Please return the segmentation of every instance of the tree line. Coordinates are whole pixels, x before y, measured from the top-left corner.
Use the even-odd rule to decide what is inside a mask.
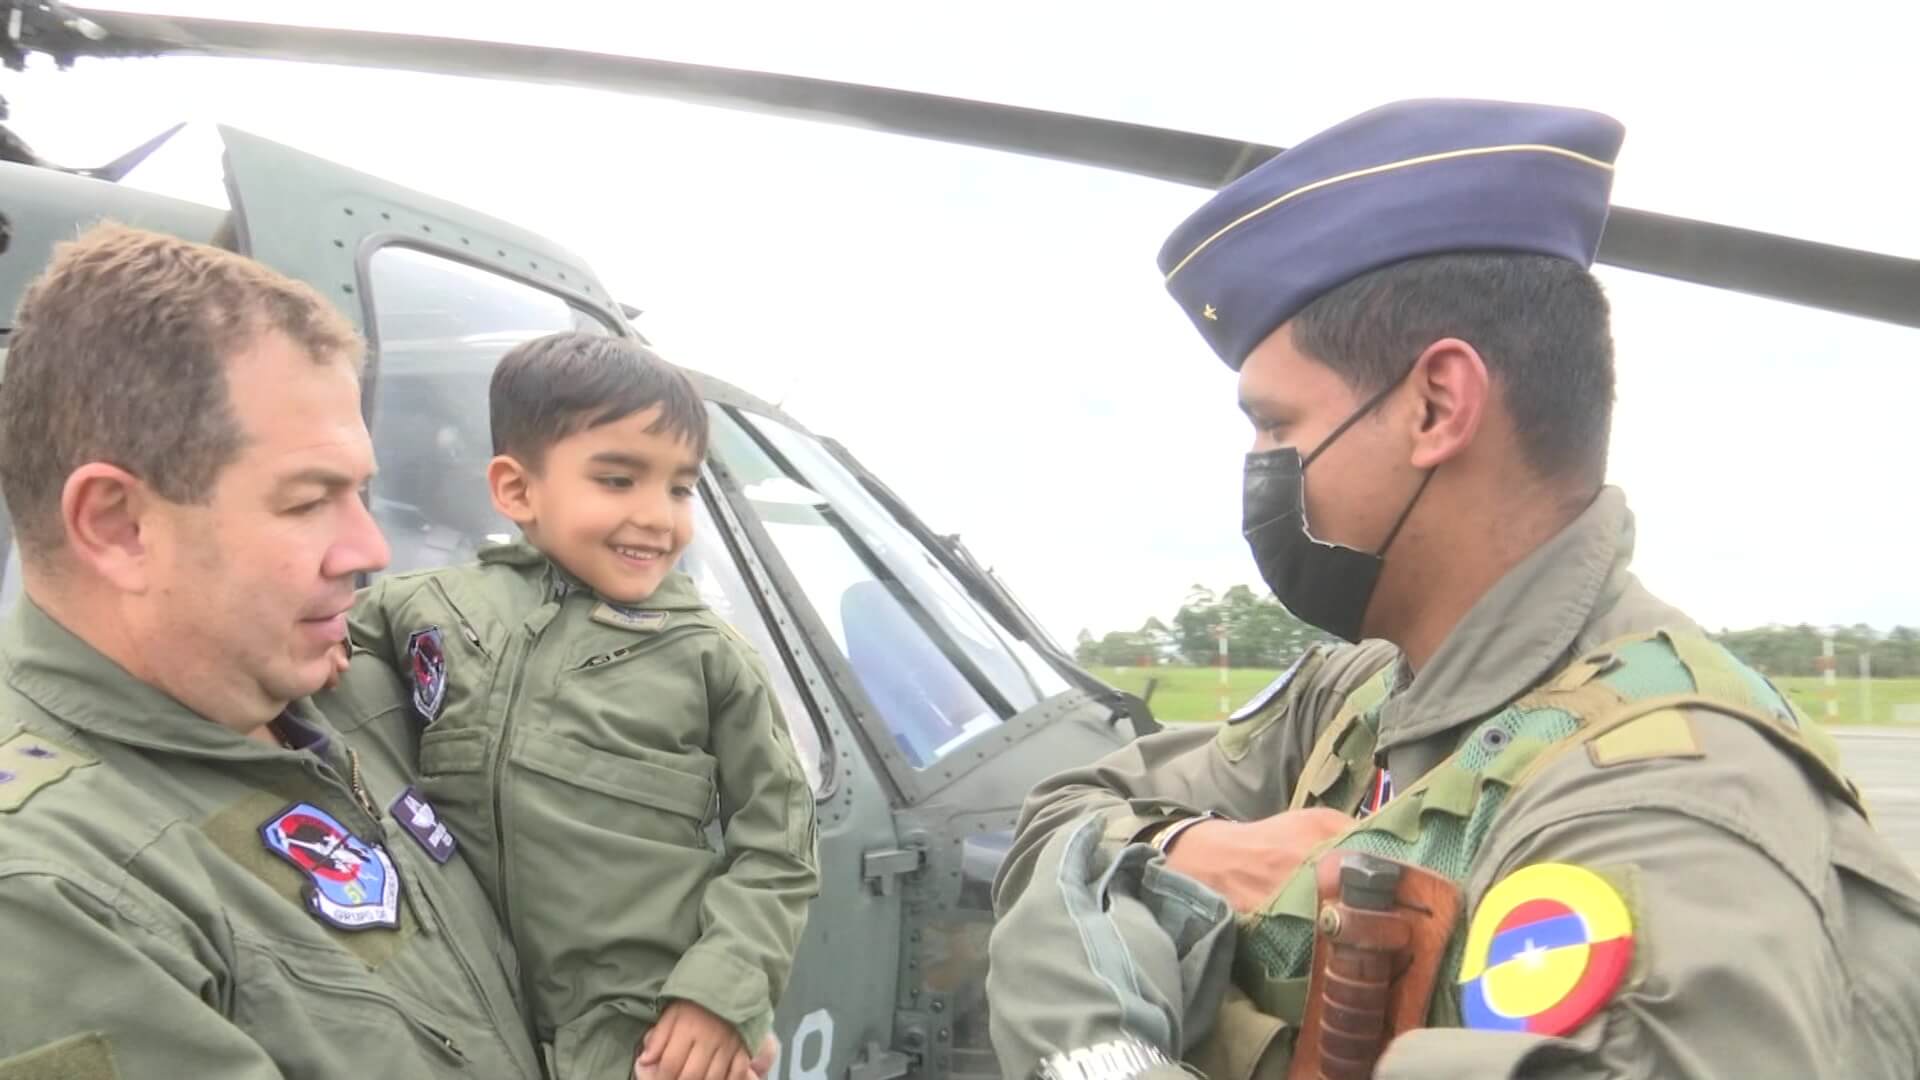
[[[1294,618],[1273,597],[1239,584],[1220,592],[1195,584],[1169,621],[1150,617],[1137,630],[1109,632],[1097,638],[1084,628],[1078,636],[1075,653],[1081,664],[1104,666],[1213,665],[1220,663],[1220,636],[1224,628],[1229,667],[1277,668],[1286,666],[1315,642],[1334,639]],[[1741,659],[1772,677],[1821,675],[1826,630],[1807,624],[1721,631],[1711,635]],[[1864,653],[1874,677],[1920,678],[1920,630],[1902,625],[1884,632],[1865,625],[1832,629],[1834,666],[1840,679],[1856,677]]]

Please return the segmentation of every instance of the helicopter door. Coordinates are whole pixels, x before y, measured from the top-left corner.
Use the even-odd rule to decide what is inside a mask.
[[[371,344],[364,399],[380,469],[368,496],[394,552],[388,573],[465,561],[484,543],[513,536],[513,526],[492,510],[484,476],[491,453],[487,395],[494,362],[519,341],[561,330],[631,335],[591,270],[551,242],[478,214],[243,132],[222,127],[241,250],[320,289],[352,317]],[[821,884],[774,1024],[781,1058],[766,1080],[823,1080],[855,1074],[873,1080],[903,1074],[906,1060],[893,1050],[904,894],[887,871],[886,857],[900,853],[887,792],[831,697],[802,691],[825,683],[797,626],[708,470],[700,487],[694,541],[680,562],[711,607],[734,626],[761,656],[816,798]]]

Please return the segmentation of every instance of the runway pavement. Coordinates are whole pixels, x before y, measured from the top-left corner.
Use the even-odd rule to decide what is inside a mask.
[[[1880,829],[1913,864],[1920,867],[1920,729],[1896,728],[1834,728],[1848,773],[1861,785]]]

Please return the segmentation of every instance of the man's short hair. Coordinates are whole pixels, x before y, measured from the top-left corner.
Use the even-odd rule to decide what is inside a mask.
[[[1346,282],[1318,298],[1292,319],[1293,345],[1330,368],[1361,394],[1379,391],[1405,375],[1416,358],[1433,342],[1452,336],[1473,345],[1485,361],[1531,463],[1542,477],[1598,481],[1604,476],[1615,387],[1609,306],[1598,280],[1584,267],[1563,259],[1535,254],[1443,254],[1403,261]]]
[[[707,414],[700,394],[685,373],[633,339],[570,330],[522,342],[503,356],[493,372],[490,390],[490,417],[494,454],[510,455],[537,472],[549,447],[574,434],[660,406],[660,415],[647,431],[667,434],[691,444],[697,456],[705,456],[709,431]]]
[[[29,551],[53,551],[65,543],[59,500],[71,472],[89,462],[108,462],[126,470],[170,502],[195,505],[209,499],[220,471],[239,456],[245,437],[229,397],[226,363],[270,332],[284,334],[321,364],[344,360],[359,370],[363,342],[348,321],[315,290],[232,251],[106,222],[55,248],[47,270],[26,290],[15,319],[0,385],[0,485],[17,537]]]

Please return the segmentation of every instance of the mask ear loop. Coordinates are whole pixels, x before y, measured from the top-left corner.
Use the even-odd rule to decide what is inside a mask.
[[[1412,370],[1411,365],[1407,372],[1379,391],[1339,425],[1302,461],[1302,472],[1326,449],[1341,435],[1374,410],[1393,392],[1403,383]]]
[[[1431,479],[1437,470],[1437,466],[1426,471],[1421,484],[1404,508],[1385,541],[1374,557],[1383,559],[1416,505]]]

